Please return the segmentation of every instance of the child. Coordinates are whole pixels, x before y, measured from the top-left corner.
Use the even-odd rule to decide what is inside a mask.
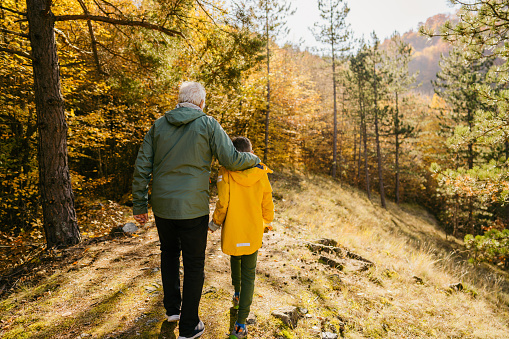
[[[238,308],[237,320],[230,336],[233,339],[246,337],[247,333],[246,323],[253,297],[258,249],[261,247],[265,227],[270,228],[269,223],[274,219],[274,207],[271,194],[272,190],[267,174],[272,172],[267,166],[260,164],[252,168],[242,171],[229,171],[224,168],[219,169],[217,184],[219,200],[218,199],[212,220],[208,225],[213,232],[222,225],[221,242],[222,251],[226,254],[231,255],[231,276],[235,291],[233,298],[234,308]],[[252,152],[251,142],[246,137],[237,137],[232,140],[235,147],[239,152]]]

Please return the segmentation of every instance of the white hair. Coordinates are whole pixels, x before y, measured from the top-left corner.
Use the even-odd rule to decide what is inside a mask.
[[[206,93],[205,89],[200,83],[196,82],[184,82],[180,87],[178,101],[178,103],[191,103],[198,106],[200,105],[202,101],[205,101]]]

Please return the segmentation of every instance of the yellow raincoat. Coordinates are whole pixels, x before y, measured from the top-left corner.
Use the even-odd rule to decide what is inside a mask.
[[[212,220],[218,225],[222,225],[221,244],[222,250],[225,254],[237,256],[252,254],[261,247],[265,224],[272,222],[274,215],[274,207],[272,199],[272,189],[266,173],[273,173],[266,165],[260,164],[255,167],[242,171],[229,171],[222,167],[219,171],[217,183],[218,193],[218,199]]]

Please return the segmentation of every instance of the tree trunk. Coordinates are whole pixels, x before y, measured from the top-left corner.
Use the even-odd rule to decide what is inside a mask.
[[[353,171],[353,175],[355,178],[355,169],[357,158],[357,134],[356,127],[354,127],[353,134],[353,163],[352,167]],[[355,179],[354,179],[355,181],[357,180]]]
[[[74,207],[74,201],[68,164],[67,139],[67,125],[65,119],[64,104],[60,89],[59,67],[54,32],[54,17],[49,8],[45,7],[52,3],[45,0],[27,0],[27,14],[33,61],[35,102],[36,106],[38,130],[38,145],[39,181],[44,221],[44,226],[48,247],[56,246],[63,247],[77,243],[81,240]]]
[[[363,117],[363,139],[364,157],[365,175],[366,185],[366,189],[368,197],[368,199],[371,199],[370,185],[369,172],[368,160],[367,151],[367,128],[366,124],[365,117]]]
[[[332,44],[332,66],[333,88],[333,100],[334,104],[333,111],[334,118],[333,135],[333,156],[332,173],[332,177],[336,179],[337,163],[337,110],[336,89],[335,66],[334,44]]]
[[[396,90],[395,95],[395,105],[396,103],[394,120],[395,128],[395,173],[396,171],[395,178],[395,194],[396,202],[399,206],[400,200],[400,180],[399,157],[399,145],[400,147],[399,138],[400,131],[399,126],[399,114],[398,97],[398,93]]]
[[[266,39],[267,47],[266,45],[267,61],[267,103],[265,123],[265,145],[263,161],[265,163],[267,163],[268,152],[269,148],[269,133],[270,111],[270,60],[269,37],[269,32],[268,11],[268,7],[266,10]]]
[[[509,160],[509,140],[506,140],[505,143],[505,155],[506,161]]]
[[[363,125],[359,126],[359,137],[358,156],[358,160],[357,158],[358,164],[358,171],[357,175],[358,179],[357,178],[358,185],[359,187],[361,180],[361,170],[362,146],[362,126]]]
[[[474,159],[473,144],[474,143],[470,142],[468,144],[468,169],[472,169],[473,167]],[[473,123],[473,119],[471,110],[469,109],[467,113],[467,117],[469,129],[469,132],[472,132]]]
[[[373,84],[374,88],[374,106],[375,128],[375,133],[377,153],[378,172],[379,178],[379,185],[381,200],[381,204],[383,208],[387,208],[386,205],[384,187],[382,162],[380,145],[379,134],[378,110],[377,101],[377,90],[376,69],[374,65],[374,80]]]
[[[370,185],[369,174],[368,160],[367,151],[367,130],[365,114],[363,104],[362,88],[360,80],[358,84],[359,92],[359,101],[361,120],[361,125],[362,137],[364,156],[365,177],[366,185],[366,191],[369,199],[371,199]]]

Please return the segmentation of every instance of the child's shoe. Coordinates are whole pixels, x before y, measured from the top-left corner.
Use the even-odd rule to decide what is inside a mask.
[[[230,339],[238,339],[247,337],[248,332],[245,324],[239,324],[236,322],[233,330],[230,335]]]
[[[240,293],[235,293],[232,298],[233,308],[238,310],[239,306]]]

